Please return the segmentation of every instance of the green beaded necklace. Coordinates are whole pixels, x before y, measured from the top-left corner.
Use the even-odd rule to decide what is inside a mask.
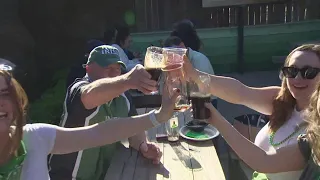
[[[297,127],[296,127],[294,132],[293,132],[287,137],[281,141],[277,143],[274,142],[274,137],[277,131],[271,131],[269,138],[269,141],[270,145],[274,146],[272,147],[277,147],[279,146],[291,138],[299,132],[301,128],[307,125],[307,123],[305,122],[300,123]]]

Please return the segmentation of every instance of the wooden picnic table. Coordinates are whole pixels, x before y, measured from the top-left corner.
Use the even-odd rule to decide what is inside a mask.
[[[197,142],[193,142],[185,140],[180,137],[179,141],[175,143],[170,143],[166,140],[162,141],[156,141],[156,134],[158,133],[163,134],[165,131],[165,127],[163,123],[161,126],[151,129],[147,132],[150,141],[156,142],[164,154],[161,159],[161,163],[158,165],[154,165],[151,161],[146,159],[138,152],[130,147],[126,147],[123,145],[119,146],[118,152],[113,159],[106,175],[105,180],[163,180],[167,179],[176,180],[226,180],[215,148],[212,141]],[[179,126],[184,124],[187,119],[183,117],[183,114],[179,114]],[[140,113],[146,110],[139,109]],[[189,117],[187,113],[184,117]]]

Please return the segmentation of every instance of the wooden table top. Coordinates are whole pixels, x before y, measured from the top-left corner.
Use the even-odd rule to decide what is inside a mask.
[[[151,161],[144,158],[140,153],[133,149],[120,145],[117,153],[113,159],[107,173],[105,180],[163,180],[167,179],[176,180],[225,180],[225,178],[219,159],[212,141],[197,142],[193,142],[185,140],[180,137],[179,141],[175,143],[170,143],[167,141],[162,141],[156,142],[156,133],[164,134],[166,126],[162,125],[161,126],[148,130],[148,136],[150,141],[155,141],[163,152],[160,165],[154,165]],[[183,118],[183,113],[179,118],[179,126],[184,125],[185,118]]]

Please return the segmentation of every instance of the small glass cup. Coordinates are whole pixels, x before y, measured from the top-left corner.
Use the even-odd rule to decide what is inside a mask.
[[[210,83],[210,76],[208,75],[200,75],[198,79],[194,81],[194,80],[189,81],[187,84],[187,90],[189,94],[189,99],[191,102],[193,114],[193,119],[195,120],[204,121],[209,119],[210,117],[210,110],[205,107],[205,103],[209,103],[211,102]]]
[[[174,112],[173,116],[165,123],[165,128],[167,133],[167,137],[169,142],[175,142],[179,140],[179,112]]]
[[[187,50],[188,49],[183,48],[165,47],[167,48],[163,48],[163,52],[164,60],[165,67],[161,70],[166,71],[171,71],[179,69],[183,66],[183,56],[186,54]]]

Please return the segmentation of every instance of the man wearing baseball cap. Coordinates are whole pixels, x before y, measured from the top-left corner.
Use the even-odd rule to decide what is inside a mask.
[[[102,45],[95,48],[90,52],[87,63],[84,64],[87,74],[83,79],[78,79],[68,88],[64,104],[64,111],[63,118],[60,125],[64,127],[76,127],[85,126],[104,121],[107,119],[115,117],[126,117],[136,115],[135,107],[130,103],[124,92],[130,89],[137,89],[145,93],[148,93],[156,89],[156,82],[151,80],[150,74],[140,65],[138,65],[126,74],[121,75],[121,67],[125,68],[124,63],[120,59],[119,54],[117,49],[111,46],[106,45]],[[95,180],[104,179],[112,157],[116,150],[116,143],[104,146],[64,155],[52,155],[50,158],[50,176],[52,180],[64,180],[68,179],[87,180]],[[144,132],[129,138],[130,146],[141,152],[147,158],[151,159],[154,163],[158,163],[162,154],[157,146],[148,142]],[[126,129],[121,129],[121,131],[126,131]]]

